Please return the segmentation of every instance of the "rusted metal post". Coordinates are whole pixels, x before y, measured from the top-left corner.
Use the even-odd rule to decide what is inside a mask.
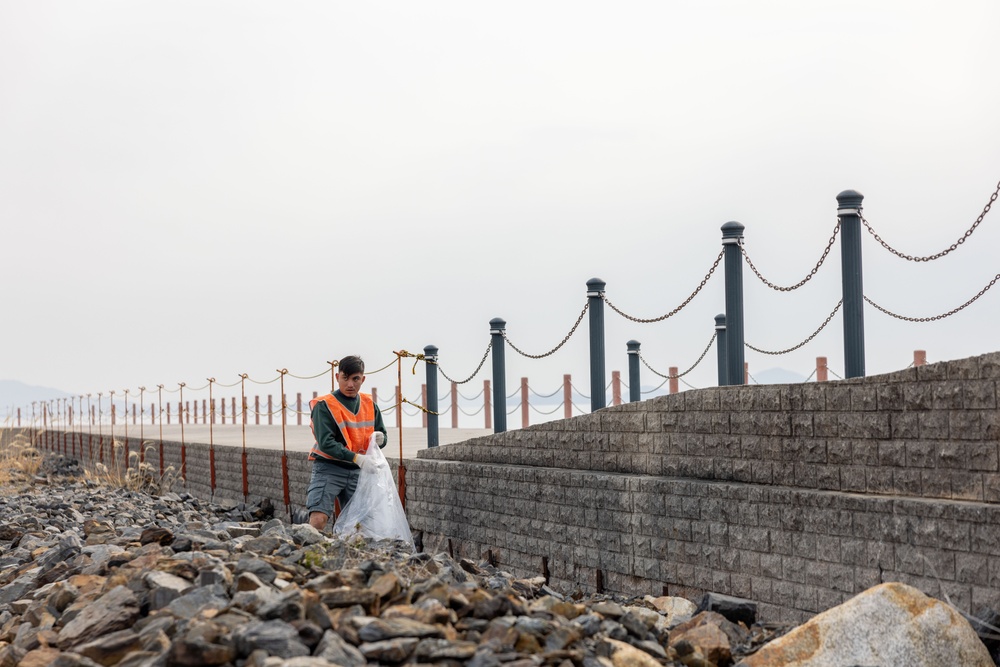
[[[211,404],[213,413],[212,418],[209,422],[210,444],[209,454],[210,476],[210,489],[212,498],[214,498],[216,483],[216,475],[214,445],[214,411],[215,401],[213,395],[213,385],[215,381],[215,377],[207,378],[209,390],[209,403]],[[206,418],[203,401],[203,420]]]
[[[485,413],[484,422],[484,428],[488,430],[492,428],[491,392],[490,381],[488,380],[484,380],[484,415]]]
[[[612,404],[615,406],[621,405],[622,401],[621,396],[621,382],[620,371],[612,371]]]
[[[302,396],[301,392],[296,392],[296,413],[297,425],[300,426],[302,425]]]
[[[926,350],[915,350],[913,358],[913,366],[922,366],[927,364],[926,356]]]
[[[395,397],[396,413],[396,426],[398,429],[402,429],[402,404],[401,387],[396,384],[394,393]]]
[[[181,471],[180,476],[186,483],[186,444],[184,431],[185,417],[184,411],[183,390],[185,383],[181,382],[179,385],[180,389],[178,413],[178,417],[181,427]]]
[[[242,424],[242,450],[241,459],[242,481],[242,489],[245,503],[248,499],[248,461],[246,445],[247,401],[245,391],[245,382],[249,375],[244,372],[241,376],[241,402],[243,415]]]
[[[816,357],[816,382],[824,382],[828,381],[828,372],[827,357],[823,356]]]
[[[267,421],[268,425],[273,425],[273,404],[272,395],[268,393],[267,400]]]
[[[743,383],[744,385],[749,384],[749,366],[748,362],[744,362],[744,374]]]
[[[255,395],[254,406],[255,404],[255,425],[260,425],[260,404],[259,395]]]
[[[452,380],[451,385],[451,425],[453,429],[458,429],[458,384]]]
[[[428,414],[426,411],[428,406],[427,395],[427,383],[421,383],[421,405],[423,409],[421,410],[422,418],[422,428],[426,429],[428,426]]]
[[[529,393],[528,377],[522,377],[520,390],[521,398],[521,404],[522,428],[527,428],[529,425]]]
[[[669,385],[669,394],[677,394],[679,391],[679,386],[678,367],[668,367]]]
[[[563,392],[564,414],[564,418],[568,419],[572,417],[573,408],[572,401],[572,383],[570,374],[564,374],[563,379]]]

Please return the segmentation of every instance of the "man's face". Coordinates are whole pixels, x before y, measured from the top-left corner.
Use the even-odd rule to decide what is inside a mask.
[[[353,398],[358,395],[366,377],[361,373],[357,373],[350,375],[338,371],[337,376],[338,386],[341,393],[348,397]]]

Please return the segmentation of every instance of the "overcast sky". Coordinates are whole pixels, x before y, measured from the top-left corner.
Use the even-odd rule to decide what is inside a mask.
[[[767,279],[784,286],[798,281],[815,265],[836,224],[836,194],[850,188],[865,194],[864,214],[886,242],[911,255],[931,254],[949,246],[973,224],[1000,179],[1000,4],[992,0],[912,1],[504,2],[198,2],[0,0],[0,282],[4,293],[0,377],[77,393],[236,381],[239,373],[270,380],[280,367],[303,376],[323,371],[327,360],[359,352],[373,369],[392,361],[394,350],[439,346],[443,370],[457,380],[471,375],[487,347],[491,317],[504,317],[512,343],[535,355],[561,342],[584,306],[588,278],[603,278],[609,299],[634,317],[657,318],[687,299],[721,250],[721,224],[733,219],[746,225],[746,251]],[[999,272],[1000,210],[994,210],[961,249],[942,259],[921,265],[897,259],[864,234],[865,294],[893,312],[920,318],[947,312],[972,297]],[[902,323],[866,307],[867,374],[904,369],[919,348],[934,362],[998,350],[999,285],[965,311],[937,323]],[[812,281],[790,295],[769,290],[744,267],[747,343],[774,351],[800,343],[821,324],[840,298],[840,243]],[[711,337],[714,316],[724,310],[722,267],[685,310],[663,323],[640,326],[607,311],[607,369],[627,371],[626,340],[639,339],[645,360],[659,371],[692,365]],[[565,347],[540,362],[507,351],[509,393],[524,375],[538,393],[552,393],[567,372],[588,392],[587,319]],[[807,346],[778,358],[747,351],[751,374],[779,366],[808,377],[821,354],[843,375],[843,322],[839,315]],[[715,349],[685,380],[698,388],[716,383]],[[396,376],[385,370],[368,381],[387,395]],[[474,395],[490,375],[489,361],[463,392]],[[418,395],[422,369],[404,379],[404,394]],[[644,367],[643,385],[660,384]]]

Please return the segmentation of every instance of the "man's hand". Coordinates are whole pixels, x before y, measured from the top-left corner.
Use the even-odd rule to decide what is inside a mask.
[[[381,448],[384,444],[386,439],[385,434],[380,431],[376,431],[374,434],[376,447],[377,446]]]
[[[364,462],[367,457],[363,454],[356,454],[354,459],[354,463],[360,467],[364,467]]]

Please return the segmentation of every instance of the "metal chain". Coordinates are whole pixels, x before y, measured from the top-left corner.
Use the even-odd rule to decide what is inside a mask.
[[[653,388],[649,390],[644,391],[640,389],[640,394],[648,394],[653,393],[659,390],[667,382],[669,378],[664,378],[662,382],[658,386]]]
[[[678,379],[688,374],[698,366],[707,354],[718,336],[717,332],[714,332],[709,342],[695,363],[689,368],[683,372],[676,375],[665,375],[660,373],[651,367],[646,361],[640,351],[639,358],[646,367],[649,370],[659,377],[666,379]]]
[[[535,412],[541,415],[546,416],[554,414],[555,412],[564,407],[562,403],[556,405],[552,410],[547,412],[539,410],[539,409],[529,403],[529,408]]]
[[[248,377],[246,378],[252,383],[260,385],[265,385],[273,383],[279,380],[281,376],[279,375],[272,379],[267,381],[258,381],[252,378]]]
[[[899,257],[910,261],[919,262],[925,262],[935,260],[944,256],[955,250],[967,240],[974,232],[981,223],[990,210],[992,205],[1000,195],[1000,182],[998,182],[996,190],[992,194],[989,199],[983,210],[971,227],[954,243],[946,249],[935,254],[921,257],[908,255],[901,252],[893,248],[876,233],[869,222],[861,215],[861,219],[869,233],[887,250]]]
[[[662,321],[676,314],[692,301],[691,300],[702,290],[716,269],[723,258],[725,250],[723,249],[715,260],[710,269],[701,282],[691,295],[686,298],[680,305],[673,310],[659,317],[647,319],[630,316],[618,308],[609,300],[604,292],[601,293],[601,297],[608,306],[615,312],[621,316],[633,322],[646,324]]]
[[[558,387],[555,391],[549,394],[542,395],[537,392],[529,385],[529,391],[537,397],[540,398],[549,398],[554,396],[564,389],[562,386]]]
[[[790,348],[777,351],[768,351],[760,349],[748,343],[744,343],[746,347],[756,352],[767,355],[782,355],[796,350],[807,344],[826,327],[843,304],[843,300],[840,300],[829,315],[819,327],[809,336],[805,340]]]
[[[940,320],[948,317],[957,313],[973,303],[981,297],[993,286],[1000,280],[1000,274],[997,274],[979,293],[960,306],[942,314],[930,317],[909,317],[896,314],[875,303],[865,295],[864,300],[878,310],[894,318],[910,322],[928,322]]]
[[[492,339],[491,339],[479,364],[471,375],[467,378],[461,381],[457,381],[448,376],[438,362],[434,361],[430,361],[426,362],[436,365],[441,373],[445,378],[445,379],[458,385],[464,384],[469,382],[478,374],[489,355],[492,345]]]
[[[750,259],[745,247],[741,243],[740,247],[745,260],[751,269],[762,282],[773,290],[782,291],[791,291],[803,286],[815,275],[829,254],[834,243],[841,226],[839,218],[827,245],[818,261],[806,277],[796,284],[791,286],[785,287],[776,285],[765,279]]]
[[[506,343],[516,352],[527,358],[536,359],[544,358],[553,354],[561,348],[571,337],[577,329],[588,309],[591,301],[588,299],[575,323],[559,344],[547,352],[537,355],[533,355],[525,352],[520,349],[511,342],[507,335],[506,330],[502,330],[502,335]]]

